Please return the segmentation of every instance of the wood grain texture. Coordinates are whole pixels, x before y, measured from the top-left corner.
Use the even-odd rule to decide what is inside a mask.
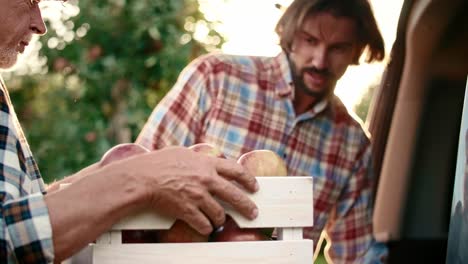
[[[209,264],[213,263],[234,264],[294,264],[308,264],[312,263],[313,257],[313,242],[310,240],[300,240],[296,241],[271,241],[249,242],[229,242],[207,243],[185,243],[163,244],[127,244],[118,246],[104,245],[94,245],[93,263],[98,264],[124,264],[137,263],[142,264],[151,263],[174,264],[183,264],[187,263],[196,264]]]
[[[251,199],[256,203],[259,209],[259,215],[256,219],[252,221],[245,218],[231,208],[229,205],[223,204],[227,213],[232,216],[239,226],[243,228],[254,227],[260,228],[271,227],[306,227],[313,226],[313,208],[312,177],[256,177],[261,189],[256,194],[248,194]],[[144,212],[139,214],[125,219],[113,226],[112,230],[156,229],[169,229],[175,220],[155,212]]]
[[[146,212],[127,218],[113,226],[112,230],[102,236],[95,245],[91,245],[94,264],[166,263],[171,264],[183,263],[200,264],[213,264],[217,263],[230,264],[238,263],[247,264],[309,264],[313,262],[313,240],[302,239],[303,227],[313,226],[313,194],[312,177],[290,177],[257,177],[261,189],[257,193],[248,195],[259,207],[259,215],[257,219],[252,221],[246,219],[234,211],[230,206],[223,204],[227,213],[233,217],[240,227],[253,227],[257,228],[272,227],[278,228],[279,240],[246,242],[176,243],[134,244],[123,244],[119,241],[119,234],[121,230],[147,229],[168,229],[175,220],[152,212]]]

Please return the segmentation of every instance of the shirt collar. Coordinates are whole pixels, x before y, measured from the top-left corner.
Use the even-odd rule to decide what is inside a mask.
[[[277,70],[278,82],[276,86],[276,95],[280,98],[288,97],[293,95],[293,81],[290,67],[289,62],[287,56],[285,52],[281,52],[281,53],[277,55],[274,59],[275,63],[276,63],[275,67]]]
[[[6,87],[3,79],[1,75],[0,76],[0,89],[5,90],[6,90]]]
[[[323,99],[323,100],[315,104],[313,108],[311,110],[313,114],[316,114],[321,112],[324,111],[328,104],[328,100],[327,99]]]

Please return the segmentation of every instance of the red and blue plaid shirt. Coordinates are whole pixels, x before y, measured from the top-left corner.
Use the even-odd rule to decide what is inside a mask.
[[[371,147],[369,139],[361,124],[352,117],[339,99],[335,96],[329,100],[320,102],[307,112],[296,116],[293,105],[294,89],[287,56],[282,53],[275,58],[237,56],[218,54],[206,55],[194,61],[183,71],[174,87],[156,107],[136,141],[151,149],[159,149],[171,145],[181,145],[188,146],[202,142],[211,143],[219,148],[227,158],[236,159],[244,153],[258,149],[272,150],[284,158],[290,175],[310,176],[314,178],[314,227],[305,231],[305,237],[318,241],[322,232],[328,241],[327,256],[335,262],[379,263],[380,259],[385,253],[385,247],[375,245],[372,234],[372,207],[374,178],[370,172],[371,160]]]
[[[0,77],[0,202],[0,263],[49,263],[53,261],[53,253],[52,230],[46,205],[43,198],[44,184],[18,121],[6,89]]]

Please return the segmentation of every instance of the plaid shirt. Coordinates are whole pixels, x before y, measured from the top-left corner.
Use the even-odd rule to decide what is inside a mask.
[[[314,179],[314,227],[305,230],[305,237],[318,241],[323,230],[329,243],[327,254],[334,262],[380,263],[380,258],[386,254],[386,248],[375,243],[372,234],[372,222],[373,178],[370,172],[371,158],[370,142],[360,123],[353,118],[339,99],[335,96],[329,100],[320,102],[308,112],[296,116],[292,101],[294,93],[289,65],[286,54],[282,53],[273,58],[236,56],[220,54],[207,55],[196,60],[183,71],[174,87],[154,110],[138,138],[137,142],[149,148],[157,149],[170,145],[183,145],[188,146],[202,142],[211,143],[219,148],[227,158],[236,159],[242,154],[255,149],[269,149],[283,157],[287,164],[289,175],[311,175]]]
[[[0,263],[48,263],[53,261],[53,254],[52,231],[48,211],[43,196],[45,189],[44,184],[18,121],[7,91],[0,77],[0,197],[1,201],[0,220],[1,229],[0,234]]]

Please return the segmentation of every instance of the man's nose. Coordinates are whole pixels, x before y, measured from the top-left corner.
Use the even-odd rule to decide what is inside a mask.
[[[43,20],[41,13],[40,8],[36,5],[31,12],[31,16],[30,29],[34,34],[43,35],[47,32],[47,29]]]
[[[326,69],[328,66],[328,53],[326,47],[316,47],[316,49],[314,50],[311,63],[312,63],[312,66],[318,69]]]

